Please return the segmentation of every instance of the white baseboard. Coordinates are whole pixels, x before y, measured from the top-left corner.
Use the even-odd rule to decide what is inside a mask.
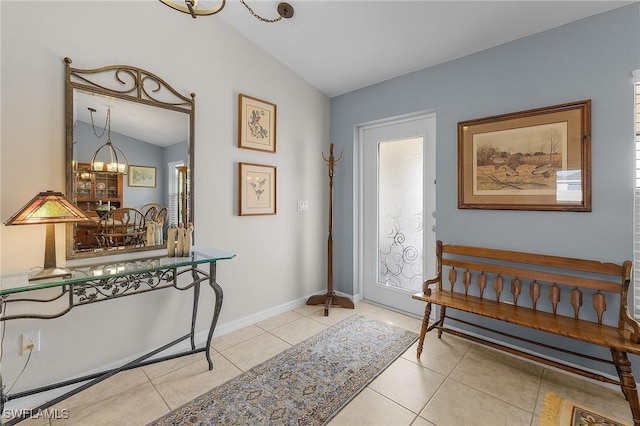
[[[214,337],[218,337],[257,323],[269,318],[295,309],[305,305],[309,296],[325,293],[318,292],[248,316],[226,323],[218,325],[214,333]],[[5,413],[14,410],[27,410],[31,407],[38,406],[71,390],[80,385],[72,385],[10,401],[5,404]],[[448,328],[501,345],[537,356],[547,357],[540,353],[522,348],[508,343],[453,326],[446,325]],[[145,354],[141,353],[74,376],[79,377],[93,374],[121,366]],[[185,340],[163,352],[160,356],[170,355],[189,350],[190,346],[189,340]],[[590,372],[603,375],[612,379],[619,380],[615,376],[604,374],[602,372],[563,361],[564,364]],[[203,345],[206,341],[208,330],[196,333],[195,340],[197,346]],[[359,295],[352,296],[341,292],[336,292],[336,294],[350,298],[357,304],[360,300]],[[619,387],[594,380],[584,377],[586,379],[598,384],[607,386],[613,389],[619,389]],[[539,365],[556,370],[566,372],[544,364]]]
[[[217,325],[214,333],[214,337],[218,337],[257,323],[273,316],[287,312],[305,305],[308,297],[317,294],[324,294],[324,292],[319,292],[283,304],[227,323]],[[8,401],[5,405],[5,413],[15,412],[21,410],[27,410],[32,407],[36,407],[42,404],[66,393],[81,385],[81,383],[28,396],[15,400]],[[137,354],[79,374],[69,378],[60,380],[60,382],[97,373],[122,366],[144,355],[147,352]],[[190,350],[191,348],[189,340],[187,339],[164,351],[158,357],[171,355]],[[205,344],[208,334],[208,330],[196,333],[194,338],[196,346],[200,347]]]

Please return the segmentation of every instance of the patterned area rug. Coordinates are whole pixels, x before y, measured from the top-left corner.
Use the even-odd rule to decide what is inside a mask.
[[[155,421],[150,425],[323,425],[334,416],[367,385],[416,341],[418,334],[356,314],[349,317],[217,387]]]
[[[553,393],[546,393],[539,426],[629,426],[629,424],[612,418],[580,405],[572,401],[564,399]]]

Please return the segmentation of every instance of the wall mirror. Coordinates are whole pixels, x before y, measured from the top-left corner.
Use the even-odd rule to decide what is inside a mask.
[[[195,93],[184,97],[159,77],[143,69],[121,65],[113,65],[95,69],[80,69],[72,67],[72,60],[65,57],[66,80],[66,195],[91,218],[90,222],[67,225],[66,240],[66,259],[75,259],[165,248],[166,228],[171,225],[186,224],[193,221],[193,187],[195,104]]]

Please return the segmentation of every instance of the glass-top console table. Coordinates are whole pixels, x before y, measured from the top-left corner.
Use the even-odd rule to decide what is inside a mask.
[[[2,276],[0,283],[0,321],[27,319],[52,319],[62,316],[75,307],[166,288],[173,288],[181,291],[192,289],[194,294],[190,332],[181,337],[118,368],[14,394],[4,394],[4,388],[0,387],[0,412],[4,411],[4,402],[65,386],[86,382],[73,390],[47,402],[2,424],[12,425],[81,391],[124,370],[204,351],[210,368],[214,368],[210,352],[212,337],[220,314],[223,298],[223,291],[216,281],[216,261],[232,259],[235,255],[221,250],[193,248],[189,257],[143,257],[71,267],[69,277],[29,281],[27,272]],[[197,349],[195,341],[195,330],[200,292],[201,283],[208,283],[215,293],[215,304],[205,345]],[[148,359],[190,338],[191,350],[157,358]],[[42,305],[55,305],[54,311],[36,312],[35,306]]]

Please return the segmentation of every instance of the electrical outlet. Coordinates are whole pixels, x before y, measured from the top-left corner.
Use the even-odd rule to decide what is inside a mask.
[[[40,331],[33,331],[35,332],[30,332],[22,334],[21,345],[21,355],[27,354],[31,351],[35,352],[40,351]]]
[[[308,201],[304,200],[298,200],[297,203],[297,210],[300,211],[308,211]]]

